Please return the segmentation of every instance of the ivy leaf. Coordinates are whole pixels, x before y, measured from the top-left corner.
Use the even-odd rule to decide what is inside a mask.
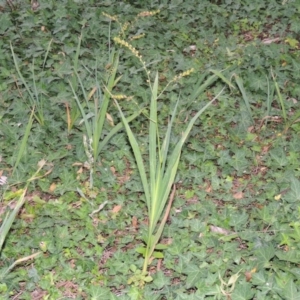
[[[247,213],[245,211],[241,213],[238,213],[232,214],[230,220],[229,225],[234,226],[235,230],[237,230],[241,228],[246,224],[249,217]]]
[[[231,160],[230,165],[231,165],[240,173],[246,170],[247,166],[248,166],[249,162],[245,157],[245,151],[240,149],[238,149],[235,153]]]
[[[273,246],[271,245],[269,246],[263,246],[256,250],[256,254],[259,262],[260,263],[264,266],[268,266],[270,261],[275,255],[275,251]]]
[[[300,260],[300,254],[298,250],[291,250],[287,252],[276,251],[276,255],[279,259],[280,260],[284,261],[298,264]]]
[[[244,284],[237,285],[234,290],[232,294],[232,299],[239,300],[246,300],[253,299],[254,292],[251,287],[251,284],[246,283],[242,283]]]
[[[290,30],[296,32],[294,33],[299,33],[300,31],[300,24],[298,19],[294,19],[293,21],[292,19]]]
[[[300,300],[300,291],[296,286],[293,280],[291,278],[284,287],[282,291],[280,293],[283,298],[287,300]]]
[[[153,279],[153,283],[157,289],[160,289],[164,287],[169,285],[170,283],[170,278],[168,278],[161,270],[159,271],[155,274],[155,275]]]
[[[92,300],[104,299],[108,299],[110,292],[108,288],[91,285],[90,292],[89,290],[90,294]]]
[[[283,167],[287,165],[288,161],[288,160],[284,151],[282,148],[277,148],[273,150],[272,150],[269,152],[271,156],[280,167]]]
[[[204,270],[200,269],[197,265],[193,265],[191,264],[190,266],[189,264],[184,272],[187,276],[188,276],[186,280],[186,288],[188,289],[194,287],[197,282],[201,280],[205,277],[205,273]]]
[[[291,179],[291,189],[286,195],[283,199],[290,203],[297,202],[300,200],[300,182],[297,178],[293,177]]]

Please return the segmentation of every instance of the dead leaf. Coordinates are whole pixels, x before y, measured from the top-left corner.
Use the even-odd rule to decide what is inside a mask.
[[[114,126],[114,122],[112,116],[108,113],[106,113],[106,118],[108,122],[110,125],[111,126],[113,127]]]
[[[243,199],[244,195],[242,191],[235,193],[233,196],[234,199],[238,200]]]
[[[207,193],[211,193],[212,191],[212,185],[209,183],[207,187],[206,186],[205,190]]]
[[[249,128],[248,126],[247,132],[251,133],[254,132],[255,127],[254,126],[250,126]]]
[[[83,169],[84,168],[80,167],[77,172],[77,174],[82,174],[83,173]]]
[[[251,281],[252,277],[252,273],[250,271],[246,271],[245,274],[246,280],[247,282]]]
[[[138,227],[138,223],[137,218],[138,217],[134,216],[132,218],[132,225],[134,229],[137,229]]]
[[[97,87],[96,86],[94,87],[93,88],[88,95],[88,100],[90,100],[93,95],[94,95],[97,90]]]
[[[116,174],[116,170],[115,167],[111,166],[110,169],[110,170],[114,176]]]
[[[262,40],[262,43],[265,44],[270,44],[276,42],[278,42],[282,39],[278,37],[279,38],[267,38]]]
[[[223,235],[228,235],[232,233],[232,232],[223,228],[211,225],[210,224],[210,228],[211,232],[212,232]]]
[[[119,212],[121,210],[122,206],[121,205],[117,205],[113,207],[115,208],[112,209],[112,213],[116,213],[115,214]]]
[[[279,201],[281,198],[282,194],[279,194],[277,195],[273,198],[277,201]]]
[[[52,193],[53,193],[56,188],[56,183],[52,183],[49,188],[49,192]]]

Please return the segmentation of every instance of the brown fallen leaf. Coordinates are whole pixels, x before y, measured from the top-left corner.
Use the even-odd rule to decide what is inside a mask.
[[[136,229],[138,228],[138,224],[137,217],[135,216],[132,217],[132,221],[131,224],[132,222],[132,226],[135,230]]]
[[[239,192],[238,192],[234,194],[233,193],[233,198],[237,200],[243,199],[244,195],[242,191],[241,191]]]
[[[212,232],[223,235],[228,235],[234,233],[230,231],[223,228],[211,225],[210,224],[210,228],[211,232]]]
[[[56,188],[56,183],[53,182],[50,186],[48,191],[51,193],[53,193]]]
[[[113,207],[112,212],[112,213],[116,213],[115,214],[119,212],[121,210],[122,206],[121,205],[117,205]]]

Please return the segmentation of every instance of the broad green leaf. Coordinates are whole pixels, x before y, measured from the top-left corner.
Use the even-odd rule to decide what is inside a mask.
[[[253,299],[254,292],[252,288],[251,284],[247,283],[242,283],[244,284],[236,284],[235,288],[232,294],[232,299],[241,300],[248,300]]]
[[[287,157],[286,156],[285,151],[281,148],[275,148],[277,149],[273,149],[269,152],[271,156],[279,166],[279,167],[283,167],[287,165],[288,161]]]
[[[153,283],[156,288],[156,289],[160,289],[164,287],[169,285],[170,283],[170,278],[164,274],[160,269],[155,275],[153,279]]]
[[[205,270],[201,269],[196,265],[191,264],[190,266],[189,264],[184,272],[187,276],[186,283],[186,288],[189,289],[193,287],[197,284],[198,281],[203,280],[204,280],[205,276]]]
[[[275,253],[275,251],[274,246],[270,245],[271,246],[263,246],[256,250],[255,253],[257,257],[259,262],[266,266],[269,265],[270,260],[274,257]]]
[[[275,253],[278,258],[283,261],[294,263],[298,264],[300,260],[300,252],[297,250],[289,250],[288,252],[278,251]]]
[[[135,249],[135,251],[143,255],[145,255],[146,251],[146,248],[144,247],[139,247]]]
[[[263,271],[259,271],[259,272],[253,274],[252,277],[252,283],[259,286],[266,284],[266,280],[265,273]]]
[[[153,255],[154,259],[155,258],[161,259],[165,257],[164,256],[162,252],[154,251],[152,255]]]
[[[158,250],[164,250],[168,248],[168,245],[164,244],[156,244],[155,249]]]
[[[236,230],[240,230],[239,229],[244,227],[247,222],[248,218],[249,218],[248,214],[244,211],[241,213],[235,213],[230,216],[230,220],[229,225],[234,226],[235,231]]]
[[[300,199],[300,182],[297,178],[293,177],[292,176],[290,180],[291,182],[291,190],[284,196],[284,200],[285,200],[290,203],[298,202]]]
[[[297,287],[296,285],[292,279],[290,279],[285,286],[282,292],[281,291],[281,296],[285,298],[283,299],[290,300],[300,300],[300,293],[299,284]]]

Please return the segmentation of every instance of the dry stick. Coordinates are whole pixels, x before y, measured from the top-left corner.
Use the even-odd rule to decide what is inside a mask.
[[[166,222],[171,208],[175,195],[176,190],[176,186],[177,185],[173,184],[173,188],[172,192],[170,196],[169,202],[167,207],[166,210],[165,214],[162,220],[162,223],[165,223]]]
[[[5,275],[17,265],[25,261],[27,261],[35,258],[41,254],[42,254],[41,250],[40,252],[35,253],[29,256],[21,258],[16,261],[6,270],[2,276],[4,276]]]

